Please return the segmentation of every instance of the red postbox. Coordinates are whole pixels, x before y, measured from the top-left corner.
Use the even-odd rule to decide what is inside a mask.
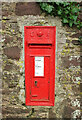
[[[56,27],[54,26],[25,26],[24,29],[24,34],[25,56],[25,86],[26,104],[28,106],[54,106],[54,99],[55,95],[54,91],[55,85],[55,58],[56,40]]]

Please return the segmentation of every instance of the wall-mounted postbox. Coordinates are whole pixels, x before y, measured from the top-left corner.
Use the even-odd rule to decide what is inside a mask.
[[[24,41],[25,49],[25,87],[26,101],[26,105],[29,106],[54,106],[54,98],[55,94],[54,90],[55,86],[55,58],[56,40],[56,27],[52,26],[25,26],[24,29],[24,36],[25,43]]]

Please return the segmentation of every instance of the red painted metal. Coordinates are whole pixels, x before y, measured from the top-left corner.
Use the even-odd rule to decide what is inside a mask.
[[[28,106],[54,106],[54,101],[55,93],[54,95],[55,87],[55,58],[56,40],[56,27],[54,26],[25,26],[24,29],[24,36],[25,54],[25,86],[26,104]]]

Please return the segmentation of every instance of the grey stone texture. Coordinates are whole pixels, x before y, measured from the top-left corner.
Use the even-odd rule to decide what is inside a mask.
[[[80,44],[76,44],[74,43],[78,43],[78,38],[81,34],[81,31],[75,28],[76,27],[70,28],[67,26],[63,27],[60,18],[51,16],[50,15],[46,16],[45,17],[45,13],[40,14],[40,10],[39,6],[35,3],[19,3],[11,2],[13,3],[4,2],[2,4],[2,45],[0,49],[2,49],[2,57],[3,61],[2,68],[3,69],[2,76],[2,112],[3,118],[79,118],[80,120],[81,116],[80,106],[81,102],[81,90],[80,92],[81,84],[81,70],[82,68],[80,66],[81,62],[80,55]],[[43,107],[38,106],[38,107],[29,106],[25,106],[25,85],[24,64],[24,26],[56,26],[56,32],[57,30],[56,37],[57,44],[56,47],[56,67],[55,88],[55,106],[53,107]],[[30,14],[30,10],[33,5],[35,11],[31,11],[31,13]],[[34,113],[30,113],[32,112],[32,108],[34,108]],[[36,11],[39,9],[39,12]],[[27,5],[30,4],[30,6]],[[24,9],[25,13],[23,11]]]

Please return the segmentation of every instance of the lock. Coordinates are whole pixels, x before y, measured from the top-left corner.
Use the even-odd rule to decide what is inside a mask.
[[[35,79],[35,86],[37,86],[37,81]]]

